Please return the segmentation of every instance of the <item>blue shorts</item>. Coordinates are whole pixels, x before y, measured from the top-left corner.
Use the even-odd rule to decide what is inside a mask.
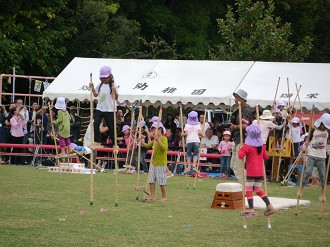
[[[191,160],[192,156],[193,158],[193,159],[197,160],[198,158],[199,153],[199,149],[200,143],[198,142],[190,142],[192,143],[187,143],[187,151],[186,158]]]

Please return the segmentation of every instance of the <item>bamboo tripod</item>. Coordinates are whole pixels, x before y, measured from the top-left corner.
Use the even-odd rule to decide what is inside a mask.
[[[196,167],[198,172],[196,173],[195,174],[193,188],[194,191],[196,189],[196,185],[197,179],[199,173],[200,165],[200,155],[202,143],[202,138],[204,135],[205,131],[205,127],[206,111],[207,110],[205,107],[204,114],[204,118],[202,126],[202,137],[200,139],[199,152],[198,154],[197,167]]]
[[[268,189],[266,175],[265,163],[263,160],[263,164],[264,178],[264,187],[265,193],[268,197]],[[258,126],[260,127],[259,110],[259,108],[257,104],[256,107],[256,114]],[[268,215],[267,217],[268,229],[272,229],[271,228],[270,216]]]

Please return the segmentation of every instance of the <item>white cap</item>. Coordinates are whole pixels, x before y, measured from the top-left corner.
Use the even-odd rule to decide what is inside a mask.
[[[330,114],[326,113],[324,113],[320,118],[315,121],[314,126],[318,128],[318,126],[319,128],[322,122],[328,130],[329,128],[330,130]]]

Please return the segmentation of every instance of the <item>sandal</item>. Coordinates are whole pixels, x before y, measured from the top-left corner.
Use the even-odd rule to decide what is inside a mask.
[[[277,211],[275,208],[267,208],[265,212],[264,211],[264,216],[269,216],[273,214]]]

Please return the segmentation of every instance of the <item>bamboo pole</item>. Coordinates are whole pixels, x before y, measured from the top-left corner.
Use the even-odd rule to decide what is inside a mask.
[[[129,165],[128,162],[130,147],[131,145],[128,145],[127,150],[125,162],[125,165],[122,167],[129,168],[131,167],[131,158],[130,161]],[[133,126],[134,120],[134,114],[135,110],[133,105],[132,107],[131,114],[131,124],[130,129],[131,131]],[[131,133],[130,134],[131,136]],[[133,150],[133,147],[132,148]]]
[[[114,151],[113,151],[115,166],[115,207],[118,207],[118,192],[119,188],[118,183],[118,152],[117,133],[117,108],[115,94],[116,93],[112,92],[113,101],[114,111],[114,118],[113,116],[114,122],[114,144]]]
[[[185,142],[185,137],[183,136],[182,135],[181,140],[183,151],[183,156],[184,162],[183,167],[184,165],[184,170],[186,170],[186,159]],[[183,125],[183,119],[182,106],[180,106],[180,121],[182,133],[184,132]],[[186,188],[189,189],[188,180],[188,174],[186,171],[185,175],[186,183]]]
[[[276,100],[279,86],[280,81],[280,77],[279,76],[278,81],[275,94],[274,99],[274,103],[273,103],[276,108]]]
[[[279,152],[280,152],[279,157],[278,163],[278,167],[276,177],[276,182],[280,181],[279,180],[279,176],[280,168],[282,160],[282,154],[284,147],[283,149],[284,143],[284,138],[285,130],[285,126],[283,126],[282,134],[281,139],[281,144]]]
[[[320,219],[322,218],[325,205],[326,197],[326,192],[328,176],[330,164],[330,155],[328,155],[328,159],[326,172],[325,179],[325,184],[322,189],[321,198],[321,204],[319,217]]]
[[[246,191],[245,190],[246,185],[245,184],[245,165],[243,160],[241,160],[242,164],[242,189],[243,201],[242,199],[243,205],[243,211],[244,213],[246,209],[245,204]],[[240,145],[242,148],[243,144],[243,133],[242,118],[242,114],[241,103],[239,100],[238,104],[239,116],[239,121],[240,139]],[[243,220],[243,228],[246,229],[247,229],[246,218],[244,215]],[[239,151],[236,146],[236,152],[238,152]]]
[[[94,195],[94,189],[93,172],[94,154],[95,149],[91,147],[90,162],[90,201],[90,205],[93,205]],[[90,139],[92,144],[94,141],[94,127],[93,118],[94,114],[93,109],[93,91],[91,87],[90,90],[90,122],[91,126],[90,131]],[[93,82],[92,73],[90,73],[90,84],[94,83]]]
[[[290,89],[289,82],[289,78],[287,78],[287,82],[288,94],[288,107],[289,109],[291,105],[290,104],[290,97],[291,99],[290,94]]]
[[[200,139],[199,151],[198,155],[197,166],[197,171],[200,171],[199,170],[200,166],[200,156],[202,144],[202,139],[205,132],[205,128],[206,114],[207,109],[205,107],[204,114],[204,118],[202,126],[202,137]],[[198,174],[200,172],[195,172],[197,173],[195,175],[193,188],[194,190],[196,189],[196,185]]]
[[[51,112],[53,107],[53,103],[52,105],[49,101],[48,103],[49,113],[51,122],[52,132],[52,133],[54,137],[53,139],[54,139],[55,148],[56,156],[58,156],[57,142],[55,138],[55,134],[56,135],[54,126],[53,122],[53,118]],[[59,159],[56,159],[56,163],[59,168],[59,172],[61,172]]]
[[[266,174],[265,163],[263,159],[263,163],[264,177],[264,187],[265,193],[268,197],[268,192],[267,183]],[[258,126],[260,127],[259,109],[258,104],[257,103],[256,108],[256,114]],[[267,224],[269,230],[270,228],[271,230],[270,215],[267,216],[267,217],[268,226]]]
[[[139,200],[139,194],[138,196],[139,191],[138,189],[140,186],[140,172],[141,154],[141,144],[142,140],[139,141],[138,150],[138,156],[137,171],[137,175],[136,192],[136,200]],[[138,119],[137,126],[139,135],[139,139],[141,137],[142,133],[142,123],[139,122],[142,122],[142,100],[140,100],[140,106]],[[139,125],[138,123],[140,123],[140,127]]]
[[[305,134],[307,131],[306,130],[306,126],[305,122],[304,115],[302,108],[301,101],[300,100],[300,96],[298,93],[298,100],[301,113],[302,119],[304,130]],[[296,88],[297,90],[298,88],[297,83],[295,84]]]
[[[275,109],[276,107],[276,101],[279,85],[280,81],[280,77],[279,76],[278,81],[275,94],[274,98],[274,102],[273,104]],[[272,168],[271,179],[273,182],[274,170],[274,166],[275,162],[274,155],[272,157]],[[274,129],[274,144],[275,146],[276,137],[276,133]]]
[[[297,199],[296,210],[295,215],[298,215],[299,206],[299,202],[302,195],[303,186],[304,180],[304,174],[306,166],[306,156],[308,155],[304,155],[304,159],[300,180],[300,184],[299,189],[297,193]],[[314,126],[313,127],[314,112],[312,107],[310,121],[310,125],[308,133],[308,137],[311,141],[311,132]]]

